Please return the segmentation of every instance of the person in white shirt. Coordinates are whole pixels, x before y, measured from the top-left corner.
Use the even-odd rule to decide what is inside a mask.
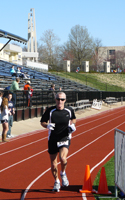
[[[1,122],[1,107],[3,94],[0,90],[0,124]]]
[[[3,130],[2,131],[2,142],[7,142],[6,137],[6,135],[8,131],[8,116],[9,112],[8,107],[8,99],[4,97],[2,101],[1,108],[1,121]]]

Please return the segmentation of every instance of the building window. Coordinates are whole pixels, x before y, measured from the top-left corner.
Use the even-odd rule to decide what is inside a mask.
[[[115,55],[115,50],[109,50],[109,55]]]

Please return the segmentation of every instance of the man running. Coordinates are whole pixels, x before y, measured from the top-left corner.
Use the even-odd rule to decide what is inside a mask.
[[[53,191],[59,192],[61,186],[60,185],[60,181],[58,175],[57,158],[58,152],[61,164],[61,170],[60,174],[62,181],[62,186],[68,186],[69,182],[65,171],[66,170],[67,162],[67,157],[70,144],[71,136],[72,132],[76,131],[75,125],[76,121],[76,117],[74,112],[72,108],[64,105],[66,101],[66,94],[63,92],[58,92],[55,97],[56,103],[56,105],[51,107],[46,110],[42,117],[40,121],[42,126],[49,129],[48,134],[49,134],[48,139],[48,151],[50,155],[51,164],[51,168],[52,174],[55,180]]]

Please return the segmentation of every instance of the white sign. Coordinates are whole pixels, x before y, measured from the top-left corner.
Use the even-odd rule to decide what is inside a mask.
[[[97,101],[97,99],[94,99],[93,101],[92,108],[99,109],[100,110],[102,105],[102,101]]]
[[[68,145],[68,139],[67,141],[57,142],[57,147],[60,147],[64,145]]]

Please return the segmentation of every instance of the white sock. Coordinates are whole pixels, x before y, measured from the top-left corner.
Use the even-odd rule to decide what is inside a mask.
[[[60,180],[58,179],[54,182],[60,183]]]
[[[65,174],[65,170],[63,173],[61,170],[60,174],[63,175]]]

